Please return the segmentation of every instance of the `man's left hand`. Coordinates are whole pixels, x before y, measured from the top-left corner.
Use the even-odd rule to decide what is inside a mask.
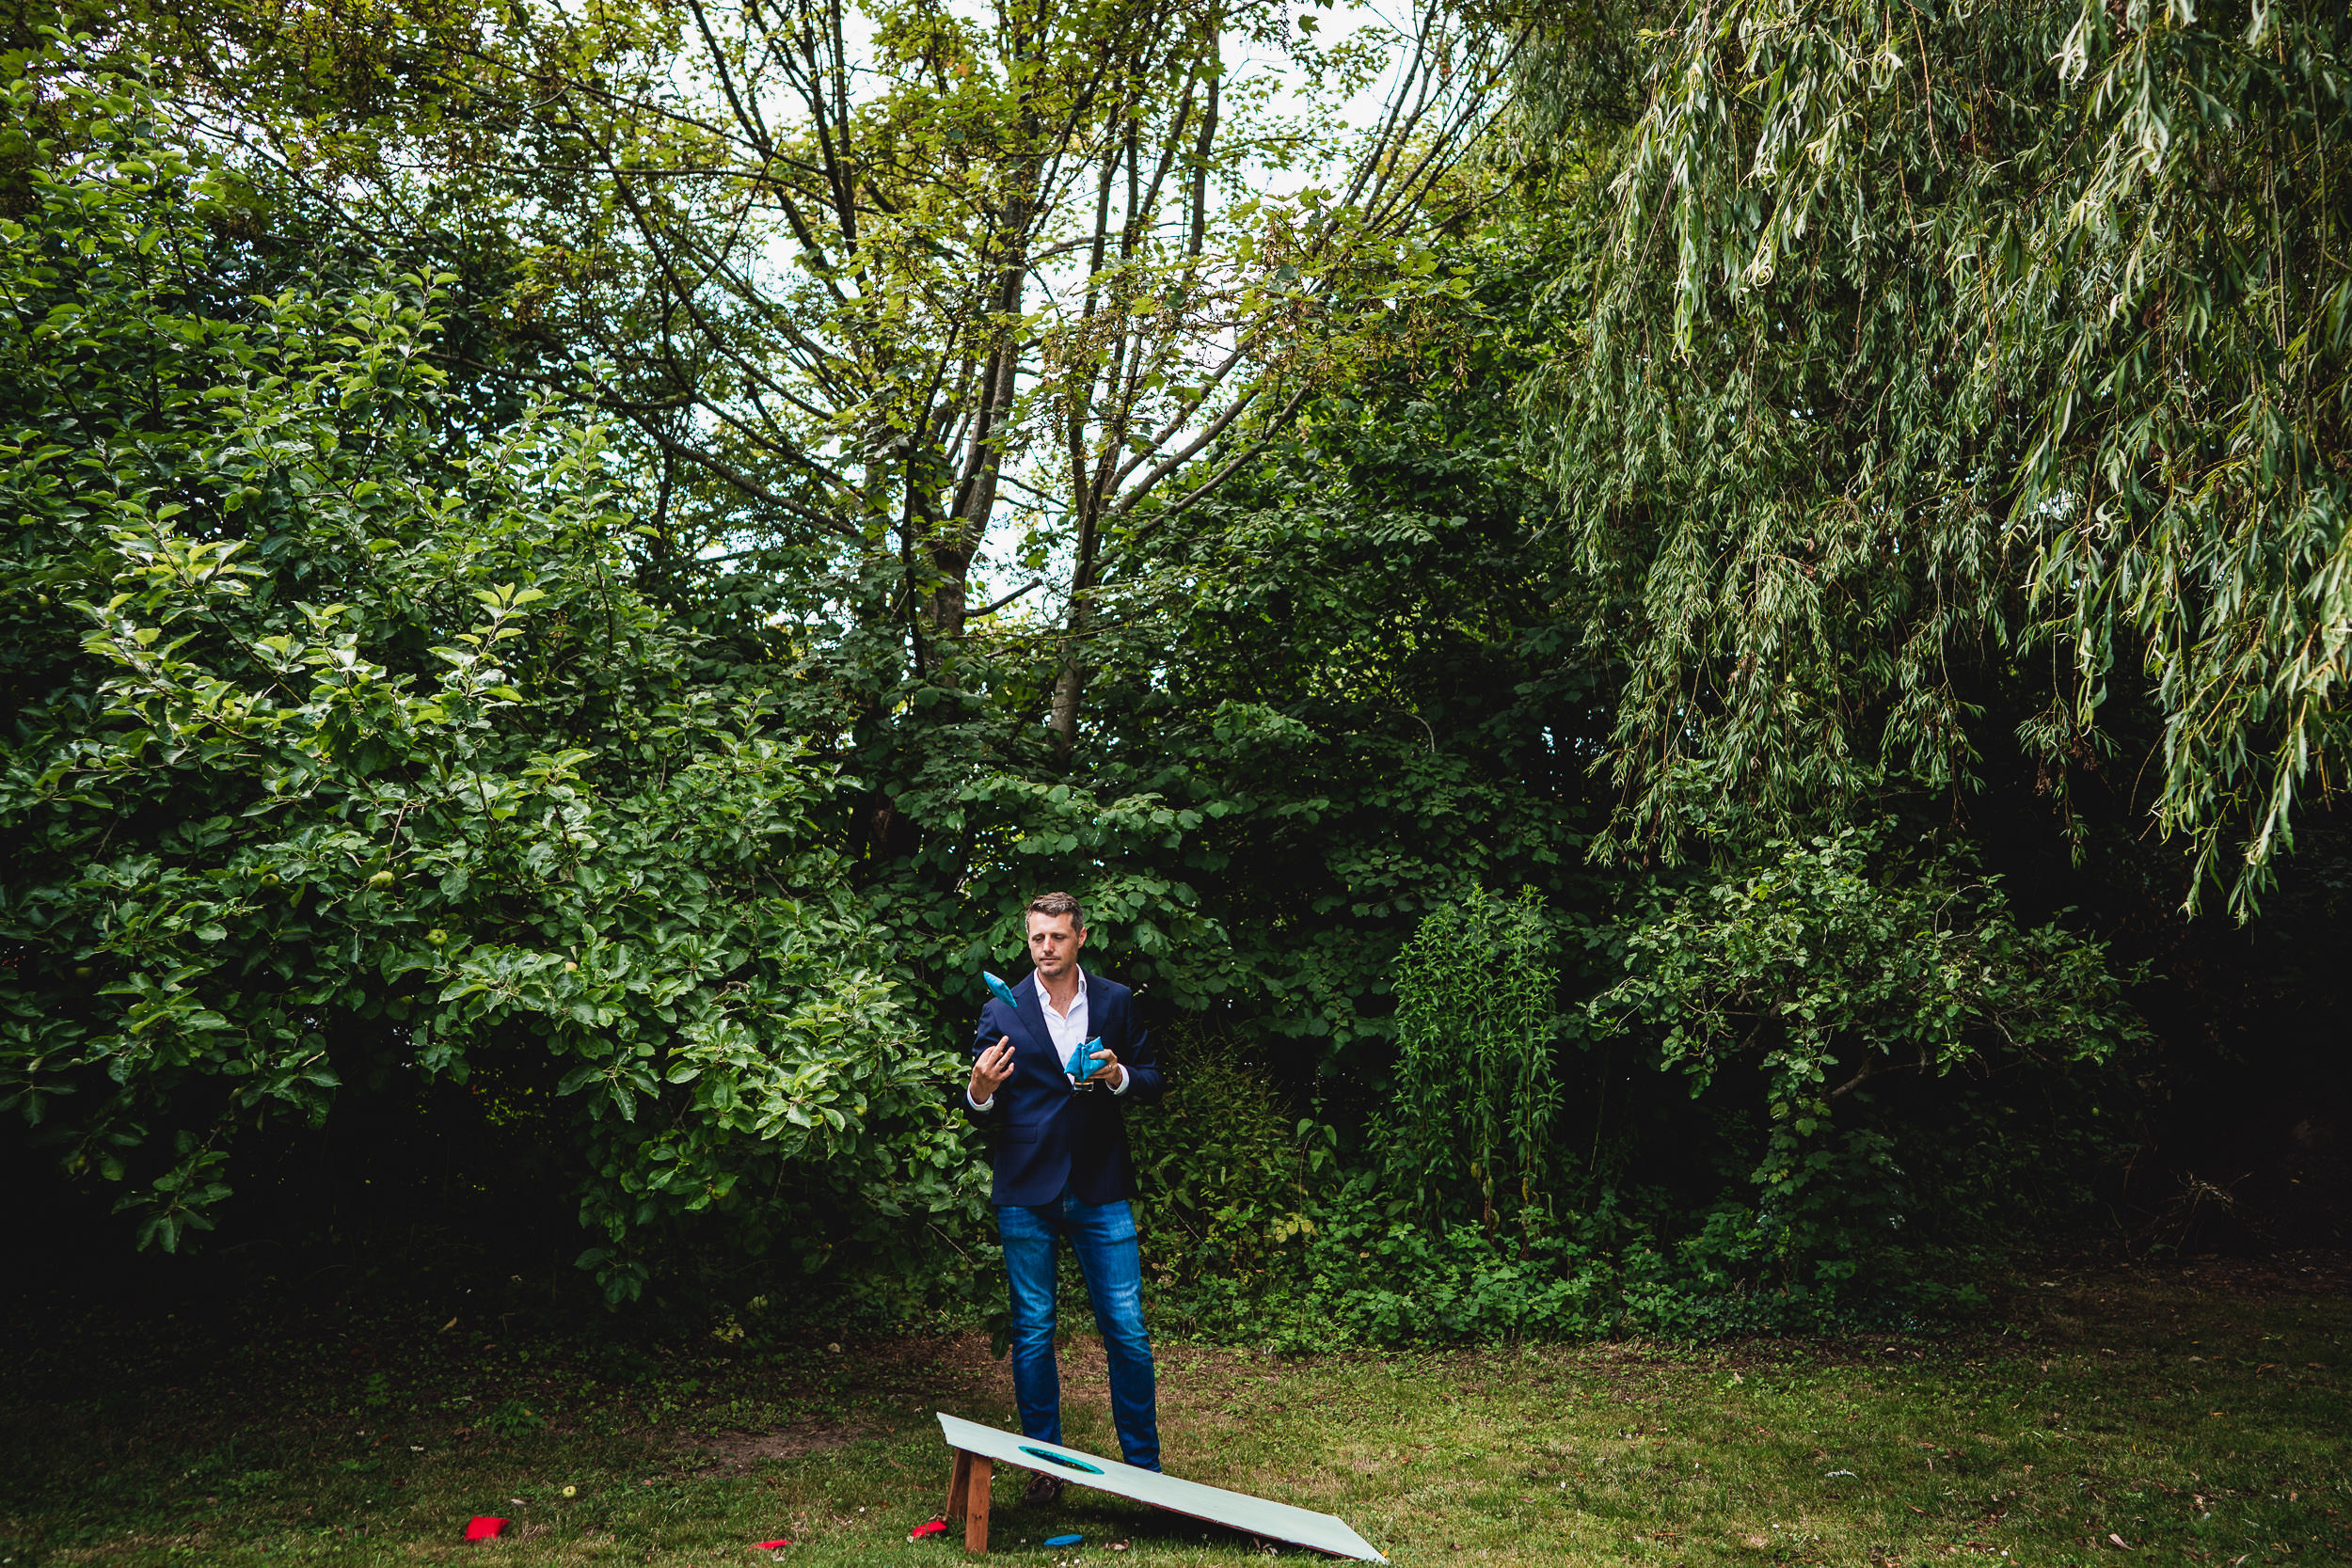
[[[1125,1085],[1126,1070],[1120,1065],[1114,1053],[1106,1049],[1094,1053],[1093,1060],[1098,1064],[1089,1082],[1101,1082],[1108,1088],[1114,1091],[1122,1090]]]

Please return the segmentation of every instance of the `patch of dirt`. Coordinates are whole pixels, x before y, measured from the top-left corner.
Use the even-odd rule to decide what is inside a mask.
[[[683,1451],[710,1455],[708,1467],[747,1468],[757,1462],[791,1460],[842,1447],[860,1439],[882,1434],[886,1429],[875,1423],[847,1423],[843,1424],[803,1424],[762,1432],[741,1431],[677,1433],[677,1447]]]
[[[944,1338],[878,1338],[849,1342],[827,1355],[826,1362],[837,1361],[872,1402],[890,1411],[881,1418],[803,1420],[767,1430],[676,1431],[671,1438],[681,1456],[703,1455],[698,1468],[747,1469],[759,1463],[800,1459],[929,1421],[935,1410],[969,1415],[989,1404],[1011,1404],[1009,1364],[992,1355],[987,1336],[969,1333]],[[1085,1377],[1088,1367],[1077,1346],[1067,1346],[1063,1357],[1065,1377]],[[1093,1371],[1100,1382],[1100,1344],[1093,1345]]]
[[[955,1412],[974,1399],[994,1396],[1010,1402],[1009,1362],[993,1355],[986,1334],[964,1333],[950,1336],[878,1338],[853,1341],[839,1352],[860,1388],[896,1404],[903,1402],[909,1413],[927,1417],[937,1408]]]
[[[2282,1251],[2260,1258],[2206,1257],[2185,1259],[2174,1264],[2147,1264],[2125,1275],[2136,1283],[2164,1283],[2169,1273],[2173,1282],[2197,1290],[2257,1296],[2324,1294],[2352,1295],[2352,1255],[2328,1250]]]

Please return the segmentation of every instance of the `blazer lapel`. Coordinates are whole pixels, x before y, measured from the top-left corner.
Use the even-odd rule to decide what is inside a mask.
[[[1107,1040],[1104,998],[1098,994],[1094,983],[1096,976],[1089,972],[1082,971],[1085,980],[1084,990],[1088,1006],[1088,1034],[1090,1038]]]
[[[1053,1045],[1039,993],[1039,989],[1034,973],[1014,990],[1018,1002],[1018,1017],[1027,1031],[1036,1049],[1056,1059],[1056,1066],[1059,1066]]]

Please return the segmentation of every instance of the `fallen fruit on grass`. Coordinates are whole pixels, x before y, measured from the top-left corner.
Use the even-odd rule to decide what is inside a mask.
[[[479,1542],[492,1539],[500,1535],[509,1522],[506,1518],[487,1516],[475,1516],[469,1520],[463,1538],[469,1542]]]

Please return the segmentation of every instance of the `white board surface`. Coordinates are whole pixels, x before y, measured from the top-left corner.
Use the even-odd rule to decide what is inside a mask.
[[[1152,1471],[1059,1445],[1047,1444],[939,1412],[938,1418],[948,1446],[997,1462],[1054,1476],[1068,1483],[1102,1490],[1154,1507],[1264,1538],[1307,1546],[1340,1557],[1384,1562],[1388,1560],[1338,1517]]]

